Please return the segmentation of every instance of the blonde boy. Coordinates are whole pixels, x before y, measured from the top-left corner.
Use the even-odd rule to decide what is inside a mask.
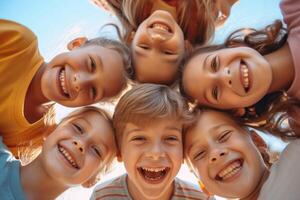
[[[126,93],[120,100],[115,110],[113,121],[116,131],[117,144],[119,149],[118,160],[124,162],[127,173],[115,179],[100,185],[96,188],[91,199],[101,199],[106,196],[106,199],[117,199],[122,197],[122,199],[146,200],[150,199],[157,200],[182,199],[206,199],[206,196],[196,188],[187,183],[175,178],[180,168],[183,161],[182,127],[190,118],[188,113],[187,106],[180,95],[166,86],[151,84],[141,84]]]

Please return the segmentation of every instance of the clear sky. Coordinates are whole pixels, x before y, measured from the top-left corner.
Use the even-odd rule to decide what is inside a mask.
[[[4,18],[14,20],[27,26],[37,35],[39,42],[39,48],[46,61],[50,60],[53,56],[62,51],[66,51],[65,47],[68,41],[78,36],[82,36],[93,37],[101,35],[111,36],[112,34],[109,29],[99,32],[102,25],[109,22],[113,22],[115,18],[92,4],[89,0],[0,0],[0,18]],[[270,23],[275,19],[281,19],[282,17],[278,5],[280,0],[240,0],[233,8],[230,17],[223,27],[218,30],[215,36],[215,42],[221,42],[232,31],[242,27],[253,27],[260,28]],[[67,192],[58,199],[65,200],[87,199],[92,191],[76,187]],[[185,166],[180,172],[179,176],[186,180],[196,181]],[[124,172],[122,165],[117,165],[113,173],[105,177],[105,180]],[[272,148],[277,149],[283,148],[281,144],[272,139],[267,139]],[[57,107],[58,111],[58,118],[65,114],[68,109],[61,107]]]

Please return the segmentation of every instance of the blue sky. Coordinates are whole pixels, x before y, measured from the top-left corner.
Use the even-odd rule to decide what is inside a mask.
[[[105,32],[99,32],[102,25],[109,22],[113,22],[115,18],[92,4],[89,0],[0,0],[0,18],[4,18],[14,20],[27,26],[37,35],[39,42],[39,48],[46,61],[48,61],[59,52],[66,51],[65,47],[67,42],[78,36],[96,37]],[[223,27],[217,30],[215,42],[221,42],[231,31],[244,27],[248,27],[261,28],[277,19],[282,18],[278,5],[280,0],[240,0],[233,8],[230,17]],[[59,198],[60,200],[65,199],[87,199],[91,191],[80,188],[75,188]],[[283,148],[281,144],[272,139],[268,139],[268,142],[272,148],[279,149]],[[192,180],[191,175],[186,168],[180,172],[179,176],[186,179]],[[121,173],[125,170],[120,165],[116,167],[117,173],[107,176],[106,179]],[[62,107],[58,107],[59,113],[64,113],[67,109]],[[111,34],[108,29],[104,34],[109,37]]]

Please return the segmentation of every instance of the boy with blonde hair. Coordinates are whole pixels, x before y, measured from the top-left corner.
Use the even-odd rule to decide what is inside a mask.
[[[187,105],[180,95],[166,86],[153,84],[141,84],[128,91],[120,100],[115,109],[113,121],[116,131],[116,138],[119,151],[118,156],[118,160],[124,162],[127,173],[115,179],[97,186],[92,195],[91,199],[114,199],[119,198],[136,200],[141,199],[145,200],[150,199],[164,200],[187,199],[206,199],[207,197],[199,190],[192,185],[181,180],[175,177],[179,170],[183,161],[183,142],[182,131],[183,125],[191,119],[187,109]]]

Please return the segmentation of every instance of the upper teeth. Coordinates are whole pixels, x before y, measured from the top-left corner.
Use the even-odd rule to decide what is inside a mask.
[[[59,146],[59,150],[63,155],[69,162],[72,166],[78,169],[79,167],[78,166],[72,157],[63,147]]]
[[[243,62],[241,65],[243,80],[243,84],[245,88],[248,88],[249,86],[249,70],[247,66],[247,64],[246,66]]]
[[[60,83],[60,87],[61,85],[62,90],[64,93],[64,94],[68,95],[68,92],[66,88],[65,77],[65,69],[62,69],[59,75]]]
[[[150,168],[142,167],[143,170],[151,172],[160,172],[165,170],[167,168]]]
[[[160,30],[166,31],[169,32],[170,31],[169,27],[163,24],[158,23],[154,23],[156,24],[153,24],[153,28]]]
[[[241,168],[241,161],[235,161],[220,172],[219,172],[218,176],[224,180],[230,177],[231,177],[237,173]]]

